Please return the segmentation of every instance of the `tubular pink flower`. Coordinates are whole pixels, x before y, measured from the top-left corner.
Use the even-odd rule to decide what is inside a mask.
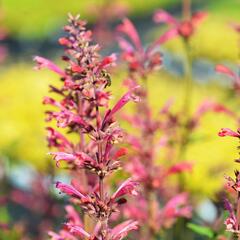
[[[117,37],[118,43],[120,48],[125,51],[129,53],[134,51],[134,47],[126,40],[122,37],[118,36]]]
[[[185,172],[189,172],[192,171],[193,166],[192,165],[194,164],[187,162],[180,162],[182,163],[178,163],[174,165],[168,170],[169,174],[173,174]]]
[[[216,64],[215,70],[216,72],[224,74],[230,77],[235,79],[236,78],[237,78],[236,74],[229,68],[223,65],[219,65],[221,64],[217,65]]]
[[[34,60],[37,64],[38,65],[34,68],[37,69],[48,68],[50,70],[58,74],[63,77],[65,77],[65,72],[59,68],[59,67],[49,60],[45,58],[38,56],[36,56],[35,58],[34,56]]]
[[[222,128],[220,132],[217,134],[221,137],[229,136],[233,137],[236,137],[240,138],[240,134],[237,130],[237,132],[235,132],[228,128]]]
[[[68,141],[66,137],[54,129],[50,127],[47,127],[46,129],[48,132],[47,138],[49,146],[50,147],[55,147],[62,150],[67,148],[71,149],[73,146],[73,144]]]
[[[59,167],[60,161],[72,162],[73,161],[77,159],[77,157],[75,155],[63,152],[53,152],[49,153],[49,154],[53,155],[53,159],[56,160],[56,166]]]
[[[111,200],[114,201],[120,197],[121,197],[127,194],[133,195],[137,195],[139,193],[136,190],[136,186],[137,188],[138,184],[135,180],[134,182],[130,177],[129,179],[125,180],[120,186],[114,194],[112,195]]]
[[[166,23],[170,25],[177,25],[178,23],[178,22],[175,17],[172,16],[172,15],[165,11],[161,9],[162,10],[158,10],[154,13],[153,18],[154,22],[159,23]]]
[[[70,230],[71,233],[73,233],[77,234],[82,237],[90,238],[92,236],[87,232],[82,228],[82,227],[74,225],[67,223],[66,225]]]
[[[206,12],[197,12],[192,15],[190,20],[180,21],[178,20],[170,14],[163,10],[159,10],[157,11],[156,11],[153,17],[154,22],[159,23],[164,23],[168,24],[171,28],[170,32],[172,30],[173,30],[171,34],[170,33],[166,34],[170,36],[165,38],[167,39],[166,40],[170,39],[175,36],[176,36],[176,30],[178,34],[179,35],[186,39],[192,36],[192,35],[195,31],[195,29],[200,22],[205,18],[206,18],[207,14]]]
[[[114,66],[117,59],[117,58],[116,54],[111,54],[111,55],[104,58],[103,59],[100,64],[98,68],[99,69],[100,69],[110,66]]]
[[[116,112],[117,112],[125,105],[130,101],[138,102],[140,101],[139,97],[138,97],[135,95],[133,93],[135,89],[139,88],[139,86],[136,86],[136,87],[127,92],[126,94],[122,96],[112,109],[107,112],[105,116],[103,121],[103,125],[109,121],[113,116]]]
[[[170,199],[166,205],[163,210],[164,214],[164,217],[169,218],[175,218],[180,216],[183,217],[190,218],[192,215],[192,206],[191,208],[188,204],[188,197],[186,193],[182,193],[175,196],[171,199]]]
[[[74,224],[79,226],[83,226],[83,223],[77,212],[73,206],[69,205],[68,204],[65,208],[65,209],[67,213],[66,218],[67,216],[68,221],[69,221]]]
[[[120,240],[127,236],[128,232],[132,230],[137,230],[138,228],[138,222],[136,221],[135,221],[130,220],[126,221],[118,225],[111,230],[111,239],[114,240]]]
[[[132,42],[138,50],[142,51],[142,46],[141,41],[138,34],[136,29],[131,21],[127,18],[125,18],[122,23],[117,27],[117,31],[125,34],[130,38]]]
[[[77,189],[70,185],[59,182],[56,183],[56,188],[57,188],[62,192],[73,197],[79,198],[82,201],[84,201],[88,199],[87,196],[86,196],[77,190]]]

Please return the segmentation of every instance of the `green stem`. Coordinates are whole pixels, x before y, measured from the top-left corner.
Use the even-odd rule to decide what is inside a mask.
[[[183,0],[182,5],[182,15],[184,20],[189,20],[191,17],[191,0]]]

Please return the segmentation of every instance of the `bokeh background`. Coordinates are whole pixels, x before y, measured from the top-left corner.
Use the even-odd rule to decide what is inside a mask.
[[[47,95],[49,84],[57,81],[57,77],[47,71],[36,72],[33,68],[33,56],[38,55],[51,59],[61,64],[58,59],[61,54],[62,48],[57,42],[59,37],[63,34],[62,27],[66,22],[67,13],[80,13],[82,17],[87,19],[90,27],[96,31],[96,35],[104,49],[103,54],[119,51],[114,35],[114,29],[124,16],[128,16],[136,25],[145,44],[158,36],[165,30],[165,26],[157,25],[152,21],[153,12],[157,9],[164,8],[177,17],[181,18],[182,4],[181,0],[150,0],[146,1],[130,0],[109,1],[91,0],[86,1],[64,0],[59,1],[53,0],[0,0],[0,25],[3,36],[0,43],[6,56],[1,60],[0,69],[0,171],[1,191],[12,188],[27,191],[33,186],[33,179],[47,175],[52,172],[54,167],[47,154],[48,150],[45,138],[45,129],[44,114],[45,108],[42,104],[42,97]],[[192,0],[192,10],[202,10],[208,12],[208,17],[199,27],[196,33],[191,40],[192,52],[194,57],[193,66],[194,90],[192,112],[196,106],[205,99],[215,100],[226,105],[230,110],[239,113],[239,100],[231,90],[231,80],[215,73],[214,68],[217,63],[224,63],[237,71],[239,57],[238,40],[238,34],[230,28],[230,24],[240,22],[240,0]],[[237,146],[235,140],[223,141],[216,135],[221,127],[237,128],[236,122],[223,114],[215,114],[209,113],[202,119],[200,128],[194,133],[193,142],[187,152],[187,158],[194,162],[194,168],[193,173],[186,184],[190,192],[194,193],[199,202],[199,209],[203,203],[214,213],[214,208],[211,204],[224,182],[224,173],[230,172],[233,168],[232,159],[238,157],[235,150]],[[164,55],[164,66],[159,72],[151,76],[149,83],[151,103],[154,109],[158,111],[168,99],[173,98],[175,102],[174,108],[178,109],[183,95],[183,81],[184,51],[181,41],[177,38],[160,47]],[[14,193],[12,206],[0,207],[0,222],[23,220],[29,216],[25,206],[20,208],[14,201]],[[112,89],[116,96],[120,96],[124,91],[121,85],[126,73],[117,69],[113,76]],[[55,173],[60,178],[67,177],[60,172]],[[15,235],[8,239],[18,239]],[[37,186],[34,186],[37,193]]]

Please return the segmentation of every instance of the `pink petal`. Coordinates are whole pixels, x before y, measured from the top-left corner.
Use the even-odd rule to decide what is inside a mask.
[[[140,101],[139,97],[135,96],[133,93],[134,90],[140,86],[138,86],[134,88],[129,91],[123,96],[120,99],[112,109],[113,110],[109,110],[106,114],[103,121],[103,125],[111,119],[116,112],[117,112],[126,104],[131,100],[135,102],[139,102]]]
[[[37,57],[34,57],[34,60],[37,64],[38,65],[34,68],[37,69],[48,68],[50,70],[58,74],[63,77],[65,77],[65,72],[59,68],[59,67],[49,60],[39,56],[35,56]]]
[[[125,34],[131,39],[133,43],[136,47],[137,49],[142,50],[142,45],[138,34],[136,29],[131,21],[127,18],[125,18],[122,23],[117,27],[117,31]]]
[[[85,237],[90,238],[91,236],[90,234],[85,231],[82,227],[73,225],[68,223],[66,224],[69,228],[71,233],[75,233],[83,237]]]
[[[219,131],[218,136],[224,137],[227,136],[236,137],[240,138],[240,133],[239,132],[235,132],[228,128],[222,128],[220,132]]]
[[[192,16],[191,20],[192,24],[196,26],[198,24],[202,21],[208,16],[207,12],[200,11],[195,13],[192,15]]]
[[[63,152],[52,152],[48,154],[54,155],[53,156],[53,159],[57,161],[56,162],[57,167],[59,167],[60,160],[61,161],[71,162],[77,159],[77,157],[75,155]]]
[[[114,66],[117,59],[117,58],[116,54],[111,54],[111,55],[104,58],[103,59],[100,64],[98,68],[99,69],[101,69],[108,66]]]
[[[63,148],[72,148],[72,143],[69,142],[65,136],[64,136],[60,133],[54,129],[50,127],[45,128],[47,129],[48,133],[47,137],[50,147],[53,146],[60,148],[58,149]]]
[[[124,195],[128,194],[132,195],[136,195],[138,194],[136,190],[136,188],[138,185],[139,184],[135,181],[134,181],[130,178],[126,180],[120,185],[120,186],[117,190],[112,196],[111,199],[114,200]]]
[[[72,186],[70,185],[59,182],[56,183],[56,188],[57,188],[62,192],[67,194],[68,195],[79,198],[81,200],[85,200],[88,198]]]
[[[178,32],[177,28],[173,28],[169,30],[159,37],[154,43],[149,46],[147,50],[147,54],[151,53],[151,51],[153,51],[155,47],[157,47],[159,45],[163,44],[168,41],[172,39],[177,36],[178,36],[179,32]]]
[[[66,217],[73,223],[79,226],[83,226],[82,220],[81,220],[79,215],[78,213],[73,206],[69,205],[68,204],[65,208],[65,209],[67,213]]]
[[[182,163],[178,163],[176,164],[171,167],[170,166],[169,173],[172,174],[180,173],[184,172],[188,172],[192,170],[192,163],[186,162],[180,162]]]
[[[133,52],[134,50],[133,46],[126,40],[125,39],[121,37],[117,37],[118,44],[120,48],[124,51],[129,52]]]
[[[216,72],[224,74],[232,78],[237,78],[236,74],[231,70],[227,67],[223,65],[216,65],[215,70]]]
[[[111,239],[114,240],[120,240],[127,236],[128,232],[132,230],[137,230],[138,228],[138,222],[136,221],[135,221],[130,220],[126,221],[118,225],[111,230]]]
[[[154,22],[159,23],[166,23],[172,25],[177,25],[178,23],[178,22],[175,17],[174,17],[167,12],[163,10],[157,10],[154,14],[153,18]]]

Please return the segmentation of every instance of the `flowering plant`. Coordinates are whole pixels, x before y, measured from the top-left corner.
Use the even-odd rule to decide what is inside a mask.
[[[69,185],[58,181],[55,186],[59,191],[68,195],[71,197],[71,202],[81,207],[85,215],[90,216],[95,226],[91,229],[86,222],[82,223],[76,210],[71,206],[67,207],[68,219],[59,233],[49,232],[52,239],[80,239],[119,240],[126,236],[129,231],[137,229],[137,222],[133,220],[129,220],[122,223],[113,228],[110,227],[109,221],[113,213],[115,213],[120,205],[126,202],[125,195],[136,195],[137,182],[130,178],[123,182],[115,192],[111,195],[107,191],[106,178],[120,168],[120,159],[125,153],[124,149],[116,146],[122,139],[124,135],[115,118],[116,113],[126,104],[130,101],[139,101],[139,99],[134,93],[137,87],[131,89],[110,109],[108,105],[111,94],[106,90],[111,84],[111,77],[107,69],[115,64],[116,58],[115,54],[102,58],[99,53],[100,47],[96,44],[92,44],[91,40],[92,36],[92,32],[86,29],[86,22],[82,20],[77,16],[68,15],[69,24],[63,28],[67,32],[67,36],[59,39],[59,43],[65,47],[65,55],[61,58],[67,63],[67,67],[63,70],[49,60],[38,56],[34,58],[37,64],[36,69],[47,68],[59,75],[62,83],[61,87],[50,86],[50,90],[58,96],[58,101],[50,97],[45,97],[43,103],[52,106],[58,110],[51,110],[46,112],[47,117],[47,121],[56,121],[57,127],[67,129],[67,135],[62,133],[51,127],[47,127],[48,135],[48,143],[50,148],[54,148],[58,151],[50,153],[55,161],[57,166],[61,167],[63,161],[65,167],[71,171],[76,177]],[[66,136],[70,134],[77,135],[79,140],[75,142]]]

